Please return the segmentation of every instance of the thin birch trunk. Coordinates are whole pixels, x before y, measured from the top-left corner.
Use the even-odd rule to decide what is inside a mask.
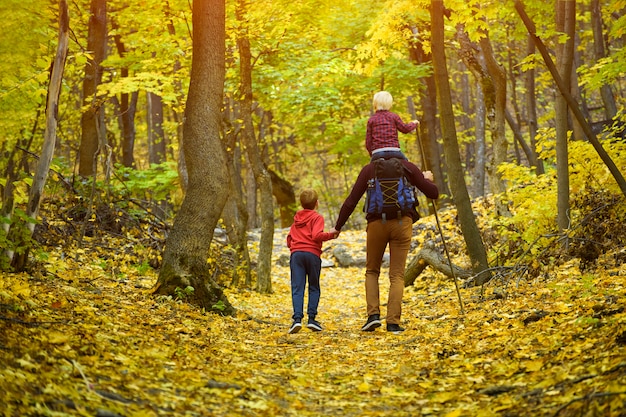
[[[59,0],[59,32],[57,49],[51,72],[47,97],[46,114],[46,122],[44,134],[44,141],[41,155],[38,162],[29,195],[29,200],[26,213],[28,218],[37,219],[43,194],[55,148],[58,111],[58,105],[66,59],[68,51],[69,35],[69,20],[68,7],[65,0]],[[21,271],[25,267],[28,254],[30,248],[28,246],[25,251],[21,251],[16,257],[14,251],[7,251],[7,257],[16,271]],[[26,226],[31,237],[34,231],[35,222],[30,220]],[[17,223],[10,229],[21,228],[23,224]],[[19,232],[12,234],[10,230],[9,236],[20,236]]]

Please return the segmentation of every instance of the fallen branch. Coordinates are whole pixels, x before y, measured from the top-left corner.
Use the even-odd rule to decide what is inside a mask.
[[[566,409],[571,405],[577,402],[583,401],[588,402],[596,398],[606,397],[613,396],[621,396],[626,394],[626,391],[621,391],[619,392],[592,392],[588,394],[581,397],[575,398],[564,404],[555,412],[554,417],[558,416],[561,412]]]
[[[263,324],[275,326],[282,326],[283,324],[272,321],[269,321],[253,317],[254,316],[246,315],[247,316],[242,319],[245,320],[251,320],[256,322],[260,324]]]
[[[33,327],[40,326],[48,324],[68,324],[68,320],[58,321],[25,321],[20,319],[3,316],[0,316],[0,320],[3,320],[22,325],[29,327]]]
[[[409,263],[406,268],[404,278],[405,287],[412,286],[415,280],[424,270],[428,265],[447,276],[462,279],[469,279],[472,275],[471,271],[463,269],[455,265],[452,265],[453,271],[448,263],[444,261],[444,260],[440,253],[435,250],[435,245],[433,241],[425,241],[422,248]]]

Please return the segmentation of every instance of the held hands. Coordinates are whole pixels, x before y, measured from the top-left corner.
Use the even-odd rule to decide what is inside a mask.
[[[412,120],[413,123],[416,124],[417,128],[420,124],[419,120]]]
[[[333,234],[335,239],[336,238],[339,236],[340,232],[341,231],[336,230],[334,227],[330,229],[329,233]]]
[[[434,182],[434,177],[432,172],[430,171],[424,171],[423,174],[424,178],[432,182],[433,180]]]

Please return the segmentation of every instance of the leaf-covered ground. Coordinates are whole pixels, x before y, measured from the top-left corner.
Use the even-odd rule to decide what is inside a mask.
[[[291,308],[288,267],[274,265],[272,296],[243,290],[227,290],[228,298],[239,309],[236,319],[205,312],[172,298],[154,298],[149,292],[156,279],[155,273],[129,261],[106,262],[93,255],[75,254],[48,258],[45,274],[5,274],[0,277],[0,416],[48,415],[123,416],[189,415],[196,416],[626,416],[626,266],[601,268],[581,276],[575,259],[549,276],[534,280],[513,280],[496,294],[491,287],[461,290],[465,314],[461,314],[457,294],[450,279],[433,271],[422,274],[404,294],[403,323],[407,330],[402,335],[359,331],[365,319],[363,268],[324,268],[322,275],[322,296],[318,318],[326,328],[320,334],[306,330],[288,336]],[[343,232],[337,242],[353,246],[362,242],[363,233]],[[382,300],[386,299],[387,270],[381,276]]]

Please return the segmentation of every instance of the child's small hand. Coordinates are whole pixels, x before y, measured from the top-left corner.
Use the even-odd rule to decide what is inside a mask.
[[[337,230],[333,227],[330,231],[330,233],[334,235],[334,238],[337,238],[339,236],[340,232],[340,231]]]
[[[419,120],[413,120],[412,122],[418,126],[420,125],[420,124]]]

